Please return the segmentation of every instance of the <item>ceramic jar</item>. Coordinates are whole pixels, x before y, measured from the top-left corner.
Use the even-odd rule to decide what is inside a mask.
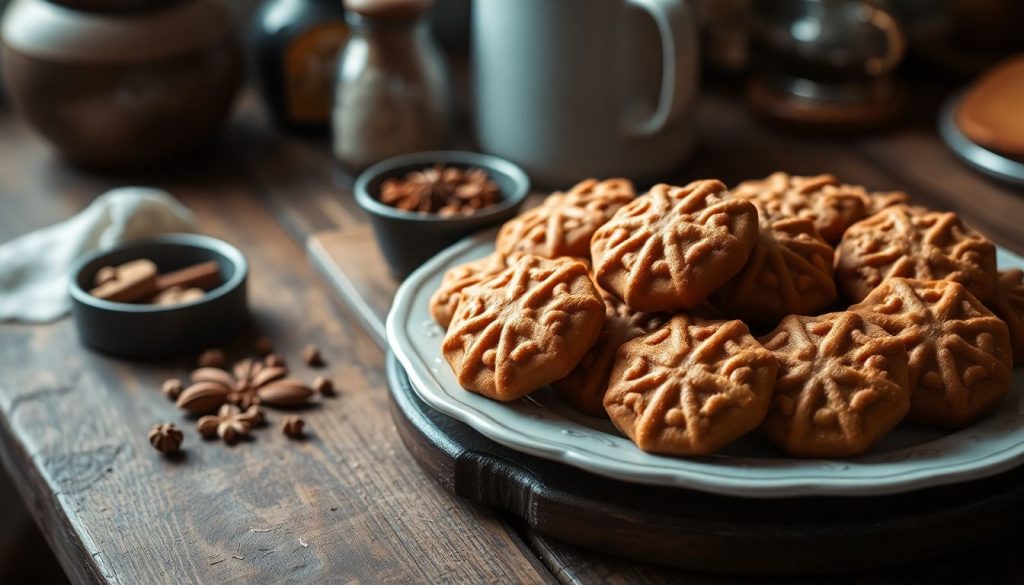
[[[242,67],[241,49],[224,6],[219,0],[160,0],[153,2],[126,0],[13,0],[6,12],[0,30],[2,37],[2,67],[9,96],[17,110],[69,160],[82,164],[106,167],[139,167],[164,162],[188,152],[212,135],[226,116],[240,83]]]

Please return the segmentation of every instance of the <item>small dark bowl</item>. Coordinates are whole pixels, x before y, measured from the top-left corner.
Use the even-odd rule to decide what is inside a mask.
[[[507,221],[518,213],[530,189],[530,180],[521,168],[505,160],[489,155],[457,151],[418,152],[388,159],[369,168],[358,177],[354,190],[357,203],[369,213],[376,238],[392,272],[399,277],[404,277],[437,253],[462,238],[487,227]],[[380,187],[384,180],[403,177],[410,172],[431,167],[439,163],[452,167],[483,169],[500,189],[501,199],[493,205],[482,209],[470,216],[446,217],[400,210],[379,202]]]
[[[93,254],[79,260],[71,270],[70,294],[72,301],[72,315],[83,343],[101,352],[129,357],[158,357],[194,353],[226,341],[247,324],[249,317],[246,286],[248,274],[248,264],[243,254],[230,244],[207,236],[188,234],[172,234],[130,242],[115,249]],[[96,273],[102,266],[113,266],[141,258],[148,258],[156,264],[160,274],[212,259],[218,263],[223,281],[221,285],[207,292],[202,299],[193,302],[167,306],[113,302],[97,298],[89,294]]]

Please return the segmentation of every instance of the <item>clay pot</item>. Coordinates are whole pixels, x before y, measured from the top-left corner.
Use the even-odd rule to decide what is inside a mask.
[[[219,0],[59,0],[63,5],[45,0],[13,0],[2,22],[2,66],[8,94],[17,110],[67,158],[77,163],[105,167],[148,167],[183,155],[209,138],[222,123],[241,82],[242,54],[227,13]]]

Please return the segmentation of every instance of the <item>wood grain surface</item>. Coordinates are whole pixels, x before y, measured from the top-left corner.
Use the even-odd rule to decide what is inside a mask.
[[[364,324],[381,319],[395,285],[368,252],[373,246],[362,215],[349,194],[351,180],[335,167],[326,144],[282,137],[270,130],[258,106],[247,96],[222,139],[194,159],[163,173],[104,175],[69,167],[5,111],[0,112],[0,242],[70,216],[107,188],[130,183],[168,188],[201,216],[204,231],[240,246],[252,262],[252,295],[259,331],[269,333],[294,365],[305,342],[319,343],[342,395],[304,413],[312,430],[309,442],[291,443],[272,427],[258,432],[256,441],[231,448],[200,442],[192,426],[186,426],[186,457],[165,461],[146,444],[145,433],[154,422],[185,420],[157,391],[163,377],[185,373],[188,360],[159,363],[124,362],[81,349],[67,320],[44,326],[0,324],[0,457],[71,580],[81,583],[481,582],[646,583],[726,583],[734,580],[636,564],[566,546],[538,535],[493,510],[452,497],[423,474],[403,448],[389,420],[383,377],[383,352]],[[675,180],[717,176],[731,183],[780,169],[806,173],[828,171],[878,189],[906,189],[919,202],[956,210],[1003,245],[1022,251],[1024,241],[1019,228],[1024,212],[1020,195],[963,167],[938,141],[924,106],[897,131],[851,142],[804,138],[761,127],[737,101],[708,91],[699,104],[700,149]],[[1024,580],[1015,542],[978,554],[971,551],[948,561],[825,582],[944,583],[976,578],[988,582]],[[308,237],[332,231],[324,257],[345,256],[338,265],[363,304],[347,302],[306,262]],[[244,353],[247,341],[240,340],[233,351]]]
[[[232,140],[246,140],[244,131],[175,173],[127,178],[97,176],[65,166],[7,116],[1,118],[0,232],[2,239],[68,217],[108,187],[129,182],[166,187],[197,213],[206,232],[239,246],[250,258],[252,304],[260,332],[267,333],[294,367],[304,343],[318,343],[329,363],[326,372],[337,380],[341,395],[303,413],[311,429],[309,441],[291,442],[272,426],[257,433],[255,441],[232,447],[200,441],[193,427],[157,390],[163,378],[187,373],[189,359],[160,363],[128,362],[82,350],[68,319],[46,326],[0,325],[0,456],[72,581],[121,583],[446,582],[554,582],[550,573],[509,526],[485,508],[451,497],[420,472],[400,444],[388,417],[382,377],[382,352],[358,324],[333,309],[331,297],[308,263],[302,244],[292,239],[228,155]],[[186,454],[180,459],[162,459],[145,441],[150,425],[167,420],[184,425]],[[242,356],[252,336],[229,349]],[[300,376],[313,375],[297,366]]]

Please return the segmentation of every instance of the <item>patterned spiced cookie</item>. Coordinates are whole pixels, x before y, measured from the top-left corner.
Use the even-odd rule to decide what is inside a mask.
[[[997,316],[1007,324],[1013,350],[1013,357],[1017,366],[1024,362],[1024,272],[1018,269],[999,271],[996,291],[986,304],[993,312]]]
[[[759,236],[748,261],[739,274],[720,287],[712,296],[714,304],[730,317],[743,319],[748,322],[773,325],[789,314],[805,315],[818,313],[838,297],[832,274],[833,250],[818,234],[809,220],[796,217],[766,221],[767,214],[762,214]],[[763,210],[758,202],[759,213]]]
[[[618,209],[635,198],[636,194],[632,183],[625,179],[611,179],[603,181],[588,179],[576,185],[566,193],[555,193],[546,198],[544,203],[525,212],[505,223],[499,231],[496,242],[497,251],[505,254],[524,253],[550,258],[569,256],[589,258],[589,247],[591,238],[596,229],[608,221]]]
[[[757,209],[748,201],[731,196],[723,184],[715,180],[703,180],[681,187],[660,184],[619,210],[611,220],[595,232],[591,245],[595,277],[601,286],[622,300],[633,310],[648,312],[669,311],[696,307],[722,284],[738,273],[746,262],[757,238]]]
[[[994,292],[996,276],[995,247],[986,237],[963,224],[955,213],[931,211],[921,208],[896,204],[848,228],[837,250],[836,276],[842,292],[852,301],[860,301],[886,278],[899,277],[933,280],[949,280],[963,284],[980,300],[985,300]]]
[[[605,408],[615,426],[646,452],[676,455],[703,455],[715,452],[758,426],[766,414],[775,382],[777,367],[775,357],[755,340],[741,321],[709,321],[678,313],[666,325],[651,334],[634,339],[620,346],[604,401]]]
[[[963,286],[956,282],[889,278],[875,289],[860,303],[850,308],[903,342],[908,352],[911,393],[911,407],[907,420],[955,428],[964,427],[997,406],[1010,389],[1012,360],[1009,335],[1006,324],[995,316]]]
[[[505,270],[510,262],[509,258],[503,254],[495,252],[488,256],[450,268],[445,274],[439,288],[432,296],[429,303],[429,308],[432,316],[444,328],[448,327],[462,297],[463,290]]]
[[[514,400],[567,375],[597,339],[605,318],[605,307],[582,262],[568,259],[551,260],[533,256],[524,256],[504,271],[462,291],[462,297],[442,344],[443,354],[462,386],[468,390],[502,401]]]
[[[761,426],[763,433],[774,443],[791,455],[806,457],[844,457],[864,453],[903,419],[910,408],[908,356],[902,342],[856,313],[847,311],[814,317],[792,316],[785,318],[778,328],[761,339],[763,346],[774,353],[779,365],[778,376],[771,407]]]
[[[834,176],[827,174],[812,176],[796,176],[781,172],[776,172],[764,179],[745,181],[732,190],[733,195],[756,202],[765,213],[762,218],[770,220],[801,218],[809,220],[824,240],[833,245],[838,242],[847,228],[867,215],[868,194],[863,187],[841,184]]]
[[[650,333],[663,325],[671,315],[664,313],[640,313],[631,310],[623,303],[606,292],[599,289],[606,308],[606,318],[598,339],[568,376],[551,384],[557,393],[578,411],[593,417],[606,417],[603,401],[618,348],[624,343],[637,337]]]

